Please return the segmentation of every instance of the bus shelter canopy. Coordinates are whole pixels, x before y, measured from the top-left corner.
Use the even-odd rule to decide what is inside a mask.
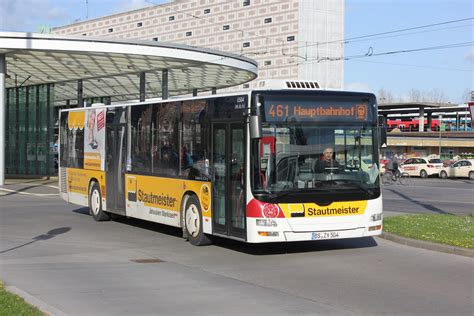
[[[83,98],[110,97],[112,101],[120,101],[138,99],[140,88],[140,73],[145,72],[146,98],[162,97],[162,70],[168,70],[168,79],[167,86],[169,95],[175,95],[226,88],[244,83],[255,79],[257,75],[257,63],[251,59],[214,50],[199,48],[183,45],[151,41],[130,41],[83,37],[63,37],[32,33],[0,32],[0,55],[4,53],[7,67],[5,84],[7,88],[43,84],[54,84],[55,101],[76,100],[78,93],[78,80],[83,80]]]

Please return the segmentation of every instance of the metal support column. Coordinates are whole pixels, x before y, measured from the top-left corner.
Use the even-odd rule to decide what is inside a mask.
[[[419,132],[423,132],[424,130],[424,107],[420,107],[419,114]]]
[[[20,89],[18,86],[14,89],[15,91],[15,105],[14,105],[16,109],[15,112],[15,128],[16,126],[15,135],[15,157],[16,161],[15,166],[15,174],[19,174],[20,172],[20,164],[19,166],[20,158],[20,151],[19,146],[20,142],[19,138],[20,132],[19,124],[20,126],[20,109],[19,94]]]
[[[163,100],[168,99],[168,69],[163,69],[162,74],[162,98]]]
[[[40,86],[38,85],[36,86],[35,107],[35,120],[36,124],[35,129],[35,133],[36,137],[35,142],[35,157],[36,155],[35,164],[35,175],[39,175],[40,165],[40,161],[38,161],[38,146],[41,140],[40,139],[40,133],[41,129],[40,122]]]
[[[431,131],[432,119],[432,112],[427,112],[427,131]]]
[[[197,89],[193,89],[193,97],[196,97],[198,94],[198,90]]]
[[[5,182],[5,133],[6,135],[5,125],[6,101],[6,97],[5,99],[6,91],[6,87],[5,83],[6,75],[6,60],[4,54],[0,54],[0,186],[4,186]]]
[[[83,80],[81,79],[78,80],[77,89],[77,100],[78,102],[77,107],[82,107],[84,106],[83,93]]]
[[[26,89],[25,93],[25,128],[24,126],[25,140],[23,145],[24,147],[24,153],[26,153],[25,166],[25,172],[26,174],[30,174],[30,163],[28,160],[28,145],[30,141],[30,136],[31,134],[29,124],[30,119],[29,118],[29,111],[30,91],[30,87],[28,86],[24,88]]]
[[[212,93],[214,96],[217,92],[217,91],[216,87],[213,87],[212,89]]]
[[[146,98],[146,77],[145,72],[140,72],[139,77],[139,94],[140,102],[144,102]]]
[[[52,103],[51,96],[52,84],[47,84],[46,89],[46,146],[46,157],[45,174],[48,178],[52,175],[51,168],[52,162],[54,159],[54,155],[51,155],[51,145],[53,141],[52,138],[54,127],[52,116],[52,108],[51,110]]]

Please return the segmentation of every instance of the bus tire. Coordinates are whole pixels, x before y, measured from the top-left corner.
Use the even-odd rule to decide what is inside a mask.
[[[111,218],[110,214],[109,214],[102,209],[102,199],[101,195],[100,188],[97,182],[93,181],[90,186],[89,195],[89,211],[95,221],[107,221],[111,219]]]
[[[203,232],[203,222],[202,213],[199,201],[195,195],[191,195],[188,199],[184,211],[184,215],[185,235],[187,235],[187,238],[192,245],[198,246],[202,246],[210,244],[211,242],[210,238],[205,234]]]
[[[421,170],[420,173],[420,177],[423,178],[427,178],[428,177],[428,173],[424,170]]]

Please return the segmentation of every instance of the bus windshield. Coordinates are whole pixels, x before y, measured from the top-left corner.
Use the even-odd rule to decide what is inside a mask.
[[[367,124],[342,124],[326,126],[304,123],[271,123],[263,125],[263,138],[254,141],[252,148],[253,152],[252,166],[253,176],[252,187],[254,194],[272,196],[276,198],[290,193],[294,195],[323,192],[341,193],[351,191],[355,191],[368,196],[373,196],[379,192],[378,174],[379,175],[377,139],[377,127]]]

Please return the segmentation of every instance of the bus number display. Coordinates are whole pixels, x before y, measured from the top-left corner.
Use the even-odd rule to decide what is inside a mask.
[[[269,100],[265,102],[265,119],[269,122],[302,121],[366,121],[372,119],[372,113],[369,113],[370,109],[367,103],[362,102],[358,103],[342,102],[333,102],[329,104],[319,101],[283,102],[280,100]]]
[[[272,104],[269,109],[268,112],[271,116],[273,118],[277,117],[278,118],[288,117],[289,112],[288,111],[288,105],[282,106],[284,105],[276,105]]]

